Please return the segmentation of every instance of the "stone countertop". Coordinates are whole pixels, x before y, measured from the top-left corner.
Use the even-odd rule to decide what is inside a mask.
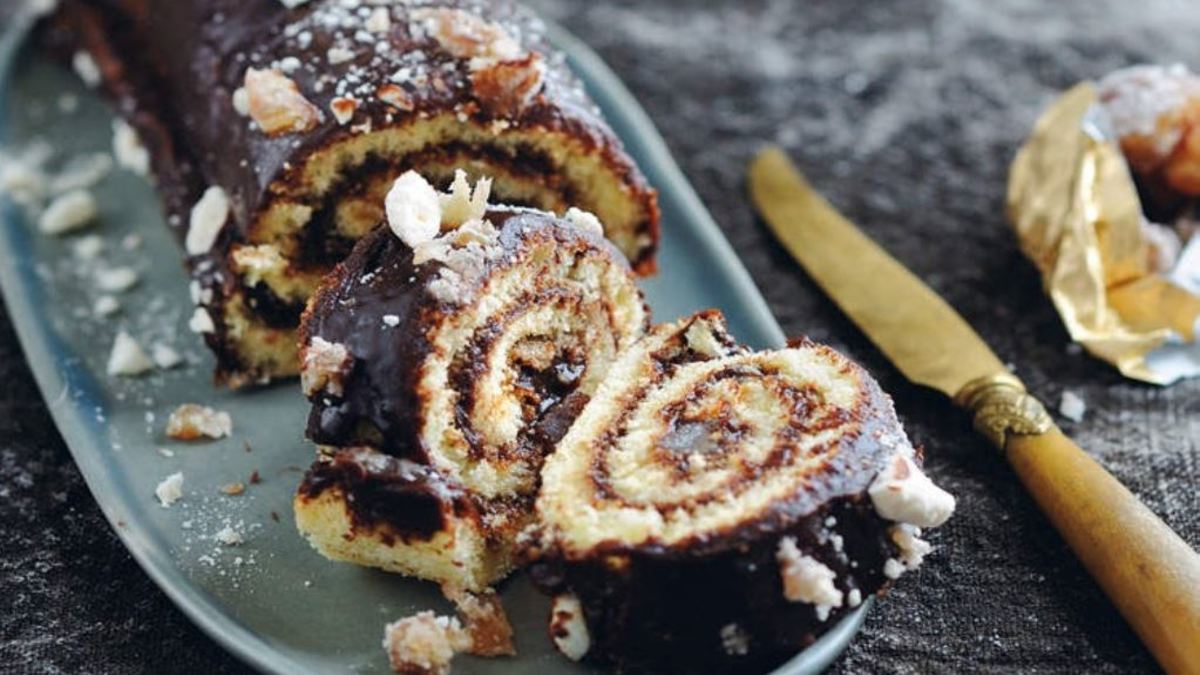
[[[1194,58],[1200,11],[1175,0],[1063,2],[956,0],[774,2],[534,0],[547,17],[560,21],[598,50],[645,106],[687,175],[728,236],[789,335],[806,334],[843,350],[867,366],[893,396],[915,442],[925,444],[930,474],[959,497],[959,513],[931,537],[937,549],[921,570],[902,579],[889,598],[879,603],[833,672],[1145,672],[1155,664],[1014,480],[1001,457],[970,432],[968,421],[936,395],[909,385],[817,289],[756,219],[745,194],[745,164],[764,140],[781,143],[828,198],[938,291],[967,318],[1042,399],[1055,404],[1066,389],[1080,394],[1089,407],[1082,423],[1059,422],[1194,547],[1200,541],[1200,380],[1162,389],[1121,379],[1112,368],[1074,351],[1031,266],[1021,256],[1002,216],[1007,165],[1041,109],[1064,87],[1124,65]],[[242,672],[246,669],[192,626],[138,568],[106,524],[50,420],[5,316],[0,318],[0,507],[0,598],[0,662],[20,672]]]

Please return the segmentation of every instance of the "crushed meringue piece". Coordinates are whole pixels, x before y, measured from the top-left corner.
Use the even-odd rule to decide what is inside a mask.
[[[74,53],[72,60],[72,68],[88,88],[95,88],[102,82],[102,75],[98,65],[90,53],[86,51],[81,50]]]
[[[282,5],[289,9],[293,9],[302,5],[306,4],[309,0],[279,0]]]
[[[364,24],[365,29],[372,33],[387,33],[391,27],[391,18],[387,7],[376,7],[371,13]]]
[[[91,193],[85,190],[79,189],[70,191],[54,199],[39,217],[38,225],[41,231],[48,234],[57,235],[79,230],[93,222],[98,212],[96,202]]]
[[[388,327],[397,327],[400,323],[400,316],[393,314],[385,314],[382,318],[383,323]]]
[[[552,639],[557,649],[565,656],[573,661],[580,661],[590,649],[590,636],[579,598],[573,594],[568,593],[556,596],[553,601],[549,630]]]
[[[244,87],[247,94],[247,107],[250,116],[267,135],[271,136],[288,133],[305,132],[317,125],[321,118],[320,112],[299,90],[295,82],[279,71],[248,68],[244,77]]]
[[[113,153],[118,165],[140,176],[148,175],[150,167],[150,157],[149,153],[142,143],[136,131],[122,119],[118,118],[112,121],[113,141]]]
[[[862,604],[862,593],[860,589],[854,588],[855,589],[850,589],[846,595],[847,606],[851,608],[855,608]]]
[[[804,602],[814,605],[818,620],[823,621],[827,620],[832,609],[843,605],[843,593],[835,587],[836,574],[832,569],[810,556],[802,554],[797,547],[795,537],[784,537],[780,542],[776,557],[779,564],[786,599],[793,602]]]
[[[581,229],[597,236],[604,236],[604,229],[600,220],[591,212],[574,207],[570,207],[563,217],[569,222]]]
[[[230,416],[227,412],[217,411],[209,407],[189,403],[181,405],[172,412],[168,420],[166,431],[166,435],[177,440],[195,440],[201,438],[218,439],[229,436],[232,432],[232,421]]]
[[[439,193],[419,174],[410,170],[401,175],[393,184],[385,199],[385,207],[389,226],[398,237],[411,247],[415,247],[436,237],[441,228],[442,212]]]
[[[216,329],[210,314],[202,307],[197,307],[189,321],[188,326],[191,331],[198,334],[214,333]]]
[[[468,181],[466,171],[456,168],[455,176],[448,193],[440,194],[440,200],[442,215],[442,229],[452,229],[470,221],[482,219],[486,212],[492,182],[490,178],[481,177],[472,189]]]
[[[913,525],[906,523],[900,523],[889,528],[890,537],[899,549],[900,555],[899,561],[904,565],[907,570],[913,570],[921,565],[926,555],[932,551],[932,546],[926,541],[920,538],[921,530]]]
[[[944,523],[954,511],[956,502],[954,497],[934,484],[906,452],[897,452],[868,488],[868,493],[878,513],[885,518],[902,523],[910,523],[919,527],[936,527]]]
[[[201,255],[210,251],[224,226],[229,214],[229,199],[224,189],[219,186],[209,186],[190,211],[188,230],[185,239],[185,249],[189,255]]]
[[[151,357],[157,367],[161,369],[170,369],[175,367],[182,363],[183,359],[178,352],[166,344],[160,342],[152,344],[151,351]]]
[[[470,648],[470,638],[462,628],[457,619],[436,615],[429,610],[410,616],[386,625],[383,645],[393,669],[398,672],[418,672],[433,675],[448,675],[452,658],[458,652]]]
[[[242,117],[250,117],[250,111],[249,96],[244,86],[236,88],[231,96],[231,103],[235,111]]]
[[[152,369],[154,364],[146,355],[136,340],[123,330],[116,335],[107,365],[107,373],[111,375],[136,376],[144,373]]]
[[[50,178],[48,186],[49,192],[53,194],[60,194],[90,188],[99,182],[112,171],[113,161],[108,153],[93,153],[72,157],[58,173]]]
[[[116,298],[110,295],[104,295],[97,298],[93,305],[93,310],[94,314],[100,317],[107,317],[112,315],[120,310],[120,305]]]
[[[101,254],[107,244],[101,236],[93,234],[89,234],[81,237],[75,241],[72,248],[74,255],[84,260],[94,260]]]
[[[1062,416],[1071,421],[1077,423],[1082,422],[1086,413],[1087,406],[1083,398],[1071,390],[1064,390],[1062,393],[1059,407],[1059,411]]]
[[[244,538],[242,534],[238,532],[230,525],[226,524],[223,528],[216,533],[213,537],[219,542],[227,546],[235,546],[244,543]]]
[[[183,497],[183,476],[182,472],[176,472],[166,477],[156,486],[155,495],[163,508],[167,508]]]
[[[352,357],[345,345],[328,341],[319,336],[313,336],[303,354],[303,360],[301,372],[301,380],[302,390],[306,396],[312,396],[323,390],[335,396],[341,396],[344,392],[343,388],[344,378],[352,362]]]
[[[95,284],[99,290],[110,293],[117,293],[126,291],[138,283],[139,276],[135,269],[128,267],[116,267],[99,269],[95,271]]]

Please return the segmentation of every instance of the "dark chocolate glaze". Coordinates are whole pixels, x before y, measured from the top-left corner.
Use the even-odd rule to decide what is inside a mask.
[[[838,498],[769,535],[747,536],[741,544],[714,554],[677,550],[668,555],[624,554],[599,555],[578,562],[546,557],[528,567],[533,583],[546,594],[574,593],[582,604],[591,642],[587,660],[617,666],[622,673],[765,673],[797,654],[853,609],[844,604],[821,622],[811,605],[786,600],[776,555],[781,537],[794,536],[799,550],[831,568],[837,575],[836,586],[845,594],[857,588],[863,600],[885,589],[890,582],[881,572],[884,562],[897,554],[886,532],[891,523],[880,518],[865,496]],[[747,636],[747,654],[733,655],[724,648],[720,630],[733,623]],[[840,553],[821,532],[827,529],[844,538]],[[822,524],[831,515],[838,521],[829,529]]]
[[[429,467],[362,448],[348,448],[339,451],[329,458],[315,463],[306,474],[298,492],[302,498],[314,499],[331,489],[337,489],[344,495],[347,512],[356,531],[376,531],[385,544],[391,545],[397,541],[427,540],[443,529],[451,516],[478,515],[478,509],[472,499]]]
[[[830,427],[844,430],[827,445],[812,450],[821,457],[803,487],[762,514],[750,514],[723,528],[703,531],[669,544],[655,539],[633,542],[605,540],[583,552],[558,544],[552,525],[530,538],[524,554],[536,586],[548,595],[575,593],[582,605],[592,644],[586,658],[635,673],[704,673],[765,672],[794,656],[851,610],[846,595],[857,588],[862,600],[887,588],[883,563],[899,554],[888,530],[894,523],[878,516],[866,490],[896,449],[880,436],[901,431],[890,400],[863,369],[824,347],[802,339],[792,344],[825,351],[842,364],[842,376],[858,381],[860,396],[849,409],[822,407],[811,390],[793,386],[791,405],[795,420],[784,428],[801,437]],[[776,554],[784,537],[794,537],[799,553],[811,556],[835,572],[835,586],[844,593],[843,604],[822,621],[812,605],[786,600]],[[689,509],[708,500],[702,495],[681,504],[629,502],[606,487],[607,477],[599,458],[622,433],[627,415],[615,419],[610,432],[593,439],[594,460],[590,477],[596,495],[632,508]],[[639,388],[644,394],[665,383],[679,367],[713,357],[691,351],[684,336],[690,324],[685,322],[650,357],[657,373]],[[760,472],[793,460],[788,434],[779,436],[775,450],[760,466],[750,467],[731,490],[753,490]],[[733,420],[708,419],[709,429],[719,429],[726,448],[715,448],[712,453],[736,451],[740,430]],[[704,382],[769,374],[762,365],[718,368]],[[746,638],[747,654],[733,654],[724,646],[720,630],[731,624]],[[729,355],[744,353],[721,329],[720,315],[712,310],[695,317],[717,325],[716,335]],[[680,404],[663,408],[664,422],[679,421]],[[673,465],[672,449],[658,449],[657,461]],[[841,536],[841,551],[834,544],[832,535]],[[701,396],[703,384],[688,395]]]
[[[346,18],[338,0],[312,0],[292,10],[273,0],[65,0],[43,34],[63,53],[85,48],[100,65],[104,86],[151,151],[153,167],[172,227],[183,237],[191,207],[208,185],[221,185],[230,197],[231,220],[210,253],[188,259],[188,267],[199,282],[215,292],[208,308],[218,330],[204,336],[218,359],[218,377],[248,375],[222,319],[228,299],[241,291],[231,270],[230,247],[247,240],[257,219],[275,198],[304,199],[311,188],[300,174],[306,157],[361,132],[365,125],[376,132],[437,114],[454,113],[482,124],[502,123],[518,129],[564,133],[601,157],[624,181],[649,214],[643,230],[658,242],[658,213],[656,196],[568,68],[562,55],[548,47],[540,20],[510,0],[428,0],[390,5],[391,29],[372,41],[352,39],[361,26],[341,27],[330,25]],[[519,112],[494,109],[474,94],[467,60],[455,58],[409,19],[413,10],[440,7],[463,8],[499,25],[526,49],[541,55],[547,66],[543,89]],[[233,108],[232,97],[248,68],[277,68],[293,58],[299,65],[287,73],[307,99],[322,112],[322,121],[307,132],[267,136]],[[412,106],[403,111],[376,98],[376,88],[391,81],[400,85]],[[329,104],[337,96],[352,96],[360,102],[351,122],[341,125],[332,115]],[[557,181],[536,159],[518,154],[501,160],[553,183]],[[334,44],[349,45],[354,54],[345,62],[330,64],[327,53]],[[328,201],[314,204],[318,229],[331,230]],[[639,272],[653,272],[653,245],[632,263]],[[333,262],[349,245],[335,242],[316,263]],[[330,193],[353,192],[359,186],[349,174]],[[376,48],[375,41],[388,43],[385,52]],[[406,67],[408,78],[393,77]]]
[[[301,324],[301,345],[306,345],[316,336],[345,346],[353,361],[343,380],[341,397],[322,392],[315,395],[306,433],[316,443],[344,448],[368,442],[385,453],[422,462],[430,461],[418,435],[423,407],[418,381],[421,367],[431,350],[429,330],[458,311],[473,311],[470,306],[450,306],[430,291],[430,283],[440,275],[444,265],[435,260],[414,266],[412,250],[384,226],[363,238],[314,296]],[[492,209],[486,217],[499,230],[498,245],[504,252],[488,261],[483,279],[499,270],[521,262],[524,253],[540,242],[553,241],[555,256],[600,255],[608,257],[614,265],[627,266],[623,258],[608,242],[560,221],[552,215],[532,210]],[[561,403],[539,410],[542,423],[535,435],[559,436],[565,432],[562,414],[553,412]],[[554,393],[555,404],[569,398],[573,388],[562,384]],[[538,284],[531,278],[528,301],[537,301]],[[398,317],[395,327],[384,327],[384,315]],[[578,409],[577,401],[564,410]],[[469,353],[462,360],[472,363]]]

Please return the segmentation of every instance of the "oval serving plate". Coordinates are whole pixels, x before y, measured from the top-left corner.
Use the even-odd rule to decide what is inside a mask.
[[[190,303],[178,245],[163,222],[158,199],[148,181],[116,169],[92,189],[100,206],[100,221],[87,232],[104,236],[106,250],[94,261],[72,253],[80,235],[57,238],[40,235],[25,212],[7,200],[0,201],[0,281],[12,321],[53,418],[105,516],[143,569],[200,628],[251,666],[274,673],[388,672],[380,640],[385,622],[422,609],[450,610],[434,585],[324,560],[298,535],[292,523],[290,496],[314,450],[302,437],[307,407],[297,387],[286,385],[236,394],[211,386],[211,361],[200,340],[185,328]],[[663,214],[662,274],[643,285],[659,321],[715,305],[724,311],[736,336],[758,348],[783,345],[783,334],[735,254],[671,158],[661,137],[627,90],[595,54],[563,30],[552,26],[550,33],[660,195]],[[112,111],[68,71],[20,44],[26,31],[18,19],[0,37],[0,146],[11,150],[45,138],[62,158],[110,150]],[[463,656],[455,661],[456,673],[581,673],[595,670],[559,657],[545,636],[546,600],[520,574],[500,587],[516,632],[519,658],[486,660]],[[113,378],[104,374],[110,346],[119,327],[148,345],[159,342],[172,346],[186,358],[184,366],[135,378]],[[161,433],[169,412],[183,402],[196,402],[232,412],[233,437],[204,445],[173,442]],[[788,675],[820,672],[842,651],[864,620],[865,605],[776,672]],[[132,266],[140,275],[138,286],[118,296],[123,310],[105,319],[94,316],[96,272],[115,266]],[[153,496],[157,482],[176,471],[184,474],[184,499],[163,509]],[[222,546],[214,535],[228,524],[245,534],[242,546]],[[254,472],[262,479],[239,496],[224,495],[219,488],[237,482],[247,483]]]

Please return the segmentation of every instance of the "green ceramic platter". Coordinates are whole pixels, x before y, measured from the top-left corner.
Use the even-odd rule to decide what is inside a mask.
[[[0,202],[0,277],[5,301],[39,386],[60,431],[109,522],[148,575],[207,634],[256,669],[278,673],[388,672],[380,641],[384,622],[421,609],[449,610],[433,585],[323,560],[296,534],[290,510],[290,496],[313,452],[302,436],[306,407],[297,387],[289,384],[237,395],[211,386],[211,358],[186,326],[190,303],[178,246],[166,227],[152,185],[128,172],[114,171],[93,188],[102,215],[89,233],[102,234],[108,245],[98,261],[83,261],[72,252],[79,235],[55,238],[39,234],[23,210],[6,201]],[[783,335],[744,268],[667,152],[664,143],[635,100],[593,52],[558,28],[551,34],[661,196],[664,228],[660,275],[643,286],[656,317],[662,321],[708,306],[724,310],[736,335],[756,348],[782,345]],[[10,150],[44,138],[64,157],[109,150],[112,112],[69,71],[21,45],[21,22],[10,22],[0,46],[0,141]],[[487,660],[464,657],[455,662],[456,673],[570,673],[591,671],[556,655],[545,634],[547,603],[520,574],[500,588],[516,630],[519,658]],[[122,327],[145,344],[168,343],[188,359],[184,366],[138,378],[110,378],[104,371],[114,336]],[[200,402],[233,414],[233,437],[203,445],[173,442],[162,434],[168,413],[183,402]],[[779,671],[791,674],[820,672],[843,650],[861,622],[866,608],[856,611]],[[133,266],[141,274],[138,285],[119,296],[123,310],[104,319],[93,314],[95,266]],[[159,480],[183,471],[185,497],[170,508],[162,508],[153,495]],[[263,481],[239,496],[226,496],[219,487],[246,480],[256,470]],[[244,534],[245,543],[223,547],[213,535],[227,525]],[[128,251],[120,242],[132,232],[141,237],[140,247]],[[78,107],[64,113],[62,95],[77,96]]]

